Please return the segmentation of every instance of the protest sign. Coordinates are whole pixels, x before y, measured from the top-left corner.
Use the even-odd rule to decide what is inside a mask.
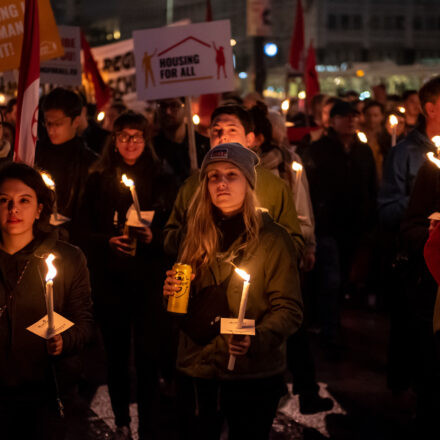
[[[20,63],[21,50],[23,37],[24,6],[25,2],[22,0],[0,0],[0,71],[5,71],[18,68]],[[42,62],[63,55],[63,49],[49,0],[38,0],[39,12],[40,42],[40,58]]]
[[[234,74],[232,54],[230,43],[230,20],[223,20],[185,26],[169,27],[135,31],[133,34],[137,77],[136,79],[138,99],[152,100],[230,91],[234,89]]]
[[[58,28],[64,50],[64,54],[62,57],[41,63],[40,72],[40,79],[42,83],[62,85],[64,86],[68,85],[75,86],[81,85],[81,60],[80,51],[81,47],[80,38],[80,28],[72,26],[59,26]]]
[[[133,102],[137,99],[136,94],[136,74],[133,50],[133,39],[129,39],[123,41],[90,49],[104,80],[112,90],[112,95],[114,100],[118,100],[122,99],[127,103]]]

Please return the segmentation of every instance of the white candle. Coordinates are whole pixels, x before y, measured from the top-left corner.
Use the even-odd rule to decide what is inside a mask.
[[[237,323],[237,328],[242,328],[245,314],[246,310],[248,296],[249,292],[250,282],[250,275],[244,271],[240,269],[236,268],[234,271],[242,277],[244,281],[243,286],[240,304]],[[234,370],[236,357],[235,355],[230,355],[228,365],[228,370]]]
[[[392,138],[391,145],[392,147],[396,145],[397,131],[398,120],[396,116],[397,115],[391,114],[389,117],[389,122],[392,129]]]
[[[53,264],[55,257],[53,254],[49,254],[46,260],[45,259],[48,269],[46,277],[46,304],[48,319],[48,324],[49,332],[54,331],[54,317],[53,294],[53,279],[56,275],[57,271]]]
[[[41,175],[47,187],[51,189],[55,194],[55,197],[53,209],[53,213],[55,220],[58,218],[57,208],[56,195],[56,191],[55,182],[54,182],[49,174],[45,172],[42,172]]]
[[[299,163],[295,161],[292,164],[292,168],[295,172],[296,173],[295,186],[295,206],[297,207],[299,203],[299,188],[303,166]]]
[[[136,191],[134,181],[126,176],[126,174],[122,174],[122,181],[130,190],[139,221],[142,222],[142,218],[141,213],[139,202]]]

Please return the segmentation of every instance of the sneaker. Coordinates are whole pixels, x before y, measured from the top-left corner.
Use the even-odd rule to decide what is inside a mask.
[[[332,399],[328,398],[322,398],[317,394],[304,394],[299,396],[300,412],[303,414],[312,414],[332,409],[334,404]]]
[[[113,436],[113,440],[132,440],[132,437],[130,427],[126,426],[120,426],[122,427],[117,427],[117,428]]]

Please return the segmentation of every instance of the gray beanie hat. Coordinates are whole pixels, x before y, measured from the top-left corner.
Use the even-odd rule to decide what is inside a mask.
[[[205,156],[201,166],[200,180],[202,180],[206,173],[206,169],[209,164],[217,162],[228,162],[238,167],[243,173],[253,190],[255,188],[256,178],[255,166],[259,163],[259,158],[254,152],[238,143],[225,143],[216,146],[208,152]]]

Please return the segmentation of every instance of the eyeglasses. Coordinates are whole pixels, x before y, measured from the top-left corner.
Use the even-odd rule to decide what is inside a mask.
[[[116,138],[119,142],[124,143],[128,143],[131,141],[134,143],[144,143],[145,141],[144,137],[143,136],[138,134],[132,135],[122,132],[118,132],[120,133],[116,133]]]
[[[69,116],[65,116],[65,117],[60,118],[53,121],[49,121],[45,120],[43,121],[43,125],[48,129],[52,128],[50,127],[58,128],[64,125],[65,121],[70,118]]]

